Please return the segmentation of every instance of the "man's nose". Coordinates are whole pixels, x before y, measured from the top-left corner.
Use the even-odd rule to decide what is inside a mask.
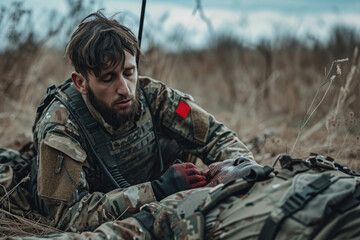
[[[129,95],[129,91],[128,84],[126,80],[123,76],[121,76],[117,79],[116,90],[117,94],[127,96]]]

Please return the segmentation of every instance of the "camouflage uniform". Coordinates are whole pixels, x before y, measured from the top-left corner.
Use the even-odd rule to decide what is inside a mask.
[[[282,218],[286,208],[280,208],[289,203],[286,207],[297,207],[302,201],[301,196],[309,197],[302,207],[291,215],[283,220],[276,232],[275,239],[282,239],[286,240],[297,239],[358,239],[360,232],[359,226],[360,222],[360,208],[359,189],[360,177],[350,176],[340,171],[315,168],[310,168],[302,162],[298,162],[290,167],[282,169],[277,175],[271,174],[267,180],[255,182],[241,180],[211,188],[207,187],[180,192],[167,197],[159,203],[155,202],[143,206],[140,214],[145,213],[146,218],[140,218],[139,214],[123,220],[104,223],[92,232],[55,234],[45,237],[55,239],[235,239],[259,239],[264,224],[270,218],[276,221]],[[317,194],[303,195],[303,193],[309,193],[310,189],[318,191],[317,187],[321,187]],[[271,239],[270,236],[264,235],[262,239]],[[153,220],[147,221],[146,217]]]
[[[105,122],[98,112],[93,108],[86,96],[82,96],[88,109],[105,131],[112,136],[111,153],[119,159],[118,164],[124,177],[132,186],[125,189],[115,189],[89,151],[76,122],[65,107],[58,101],[54,101],[47,107],[38,121],[34,133],[34,140],[38,155],[37,161],[33,167],[37,176],[31,191],[35,196],[38,208],[43,214],[53,216],[55,228],[77,232],[94,229],[103,223],[116,219],[129,217],[136,213],[142,205],[156,201],[150,182],[163,174],[159,170],[151,119],[143,94],[140,97],[142,110],[137,122],[131,122],[115,130]],[[232,158],[243,157],[253,159],[252,155],[243,143],[237,138],[235,133],[216,121],[214,117],[195,104],[190,96],[173,89],[167,87],[161,82],[147,78],[140,78],[139,82],[145,90],[154,113],[161,143],[166,145],[173,141],[177,147],[169,146],[172,152],[164,157],[164,171],[172,164],[175,155],[185,161],[187,156],[195,156],[201,158],[205,164]],[[183,115],[176,112],[181,101],[189,107],[189,111]],[[64,93],[59,92],[60,97],[67,98]],[[133,220],[127,220],[131,226]]]

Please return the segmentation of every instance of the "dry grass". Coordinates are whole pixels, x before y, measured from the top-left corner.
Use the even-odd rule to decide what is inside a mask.
[[[163,81],[170,86],[191,94],[200,106],[215,115],[217,119],[238,133],[239,137],[249,146],[259,164],[270,164],[276,155],[292,152],[292,156],[306,158],[312,151],[330,157],[354,170],[360,171],[360,129],[359,125],[360,111],[360,76],[359,72],[360,64],[358,51],[355,47],[360,45],[360,38],[355,32],[343,27],[334,28],[332,39],[326,44],[316,42],[310,47],[300,41],[290,37],[279,40],[276,45],[266,41],[251,48],[246,47],[230,37],[214,38],[211,44],[205,50],[196,50],[186,49],[180,52],[171,53],[154,46],[145,53],[145,57],[141,62],[140,73]],[[72,69],[68,61],[63,57],[63,53],[43,46],[44,41],[34,42],[33,40],[19,43],[15,48],[0,52],[0,146],[18,149],[27,141],[32,139],[31,130],[37,106],[50,84],[59,84],[69,77]],[[0,212],[0,221],[4,223],[0,228],[6,227],[7,219],[12,219],[20,224],[28,224],[6,213]],[[335,62],[334,68],[330,69],[331,62],[344,58],[349,58],[349,62]],[[319,105],[307,121],[307,117],[317,105]],[[326,78],[324,87],[320,87]]]
[[[359,135],[359,110],[358,93],[360,89],[359,80],[359,55],[349,52],[347,56],[350,60],[346,62],[337,60],[333,54],[334,48],[323,49],[324,53],[320,54],[312,49],[306,48],[300,43],[292,49],[287,52],[286,45],[270,51],[271,64],[265,63],[266,59],[259,49],[247,49],[238,44],[224,41],[203,51],[187,51],[176,54],[169,54],[157,49],[149,51],[142,66],[142,73],[161,79],[170,85],[192,94],[200,105],[210,112],[232,129],[251,147],[256,158],[261,163],[270,163],[277,154],[291,153],[296,157],[308,157],[311,152],[315,152],[333,157],[338,161],[350,165],[355,169],[360,170],[357,163],[360,158]],[[339,122],[336,126],[330,129],[326,124],[331,120]],[[330,69],[331,62],[334,62],[334,67]],[[300,136],[296,145],[297,134]],[[272,70],[266,69],[270,65]]]
[[[18,215],[11,213],[5,210],[0,208],[0,237],[19,236],[28,236],[26,237],[32,236],[47,235],[53,233],[58,233],[62,231],[51,227],[46,224],[41,223],[41,219],[36,221],[29,220],[28,216],[22,217]]]
[[[323,68],[311,61],[300,60],[312,53],[314,58],[319,57],[309,50],[303,55],[292,56],[279,50],[271,52],[273,61],[271,70],[267,79],[264,74],[266,64],[259,51],[242,48],[242,45],[220,44],[201,51],[187,51],[176,53],[169,53],[157,48],[151,50],[145,53],[145,58],[141,63],[140,74],[153,77],[194,96],[198,104],[216,116],[216,118],[238,133],[239,137],[247,143],[254,142],[256,138],[263,138],[262,146],[253,146],[256,159],[260,161],[271,159],[278,154],[291,152],[300,128],[304,123],[306,114],[311,112],[323,97],[320,105],[302,128],[301,136],[293,152],[295,156],[306,157],[311,151],[335,157],[341,162],[350,159],[355,161],[360,159],[359,138],[359,108],[358,93],[360,89],[359,80],[359,55],[349,56],[350,62],[339,63],[343,74],[337,74],[335,67],[329,76],[336,76],[332,81],[331,86],[319,87],[324,80]],[[18,148],[27,139],[31,139],[31,129],[37,105],[43,96],[48,85],[61,83],[70,75],[72,68],[61,52],[57,52],[50,49],[42,48],[34,53],[21,53],[14,61],[10,68],[2,67],[0,93],[0,142],[1,146]],[[3,54],[0,60],[0,68],[9,62]],[[330,63],[335,60],[329,57],[326,62]],[[308,109],[314,99],[313,109]],[[299,58],[294,61],[289,60],[294,57]],[[318,96],[313,99],[318,89]],[[283,62],[289,62],[283,67]]]
[[[359,56],[350,52],[346,55],[350,60],[344,63],[337,63],[328,76],[336,76],[328,90],[326,86],[319,89],[320,84],[324,81],[324,68],[329,68],[331,62],[339,58],[332,53],[336,51],[325,45],[321,51],[305,47],[300,43],[287,50],[286,45],[269,48],[266,56],[262,46],[252,49],[246,48],[230,39],[221,39],[207,49],[194,51],[188,50],[176,53],[170,53],[157,48],[150,49],[141,63],[140,73],[163,81],[171,86],[193,95],[198,103],[239,134],[240,138],[248,143],[255,138],[266,135],[266,146],[272,143],[276,143],[273,150],[255,149],[256,158],[261,161],[280,153],[290,153],[300,127],[305,121],[303,120],[313,99],[315,107],[323,96],[321,104],[303,128],[302,132],[293,154],[304,158],[311,152],[316,150],[321,154],[329,154],[341,161],[343,159],[359,159],[358,139],[359,135],[359,108],[358,93],[360,89],[359,78]],[[38,45],[35,50],[29,47],[2,53],[0,59],[1,82],[0,87],[0,146],[17,148],[27,139],[31,139],[31,131],[36,107],[50,84],[58,84],[68,78],[72,70],[70,63],[63,57],[63,53]],[[349,112],[353,112],[351,128],[348,122]],[[329,121],[337,122],[336,127],[329,127]],[[345,144],[335,141],[346,136]],[[282,139],[281,143],[270,139]],[[317,99],[313,98],[319,88]],[[341,68],[341,75],[336,73]]]

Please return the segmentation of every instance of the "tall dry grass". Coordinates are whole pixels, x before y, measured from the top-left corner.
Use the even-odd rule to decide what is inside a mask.
[[[279,153],[289,153],[296,140],[300,128],[305,122],[304,118],[312,102],[316,105],[322,100],[321,104],[304,126],[300,137],[293,150],[293,155],[304,157],[313,151],[342,159],[358,160],[360,156],[359,143],[359,96],[360,91],[359,76],[359,53],[354,52],[360,41],[359,33],[347,26],[336,26],[332,31],[330,40],[326,43],[321,42],[312,36],[304,40],[282,35],[274,42],[265,39],[256,45],[249,47],[231,36],[215,36],[209,40],[208,46],[200,51],[187,47],[183,51],[169,52],[158,46],[154,45],[147,50],[140,64],[140,73],[163,81],[170,86],[192,94],[199,104],[236,132],[253,150],[257,160],[264,163]],[[40,39],[33,37],[35,33],[28,30],[25,36],[21,35],[21,22],[25,19],[29,21],[31,13],[20,4],[12,6],[0,19],[1,26],[9,26],[0,35],[14,43],[0,53],[0,146],[18,147],[25,139],[31,139],[31,131],[36,107],[50,84],[58,84],[68,78],[72,69],[62,50],[55,50],[46,46],[47,41],[65,32],[69,34],[81,17],[75,19],[68,16],[85,16],[89,8],[80,1],[69,1],[71,11],[61,22],[64,29],[49,20],[48,35]],[[328,84],[319,89],[327,74],[336,76],[327,91]],[[329,73],[331,63],[342,58],[349,58],[349,62],[337,62]],[[151,43],[151,29],[145,29],[145,34]],[[351,120],[347,117],[352,113]]]
[[[187,47],[183,51],[169,52],[158,46],[154,45],[146,51],[140,65],[139,73],[161,80],[170,86],[191,94],[199,104],[230,128],[237,132],[239,136],[252,150],[257,161],[262,164],[270,163],[277,154],[292,152],[294,157],[306,157],[312,152],[327,155],[355,170],[360,170],[360,129],[359,125],[360,109],[360,76],[359,72],[360,64],[358,50],[360,39],[359,34],[352,29],[344,26],[338,26],[333,29],[329,42],[323,43],[313,37],[303,41],[291,36],[281,36],[275,43],[265,39],[258,44],[251,47],[246,46],[240,41],[230,36],[215,36],[209,40],[208,46],[200,51]],[[11,147],[17,149],[32,138],[31,130],[37,106],[44,95],[47,87],[52,84],[59,84],[69,77],[72,69],[62,50],[50,48],[46,43],[62,34],[70,34],[72,29],[81,18],[73,18],[69,16],[86,16],[89,6],[83,6],[82,1],[69,1],[71,12],[56,24],[50,20],[46,35],[42,38],[35,38],[32,30],[24,30],[29,24],[22,25],[23,20],[32,21],[31,14],[22,4],[12,5],[10,9],[0,10],[0,37],[12,43],[0,52],[0,147]],[[146,29],[145,35],[151,41],[152,29]],[[332,62],[348,57],[348,62],[337,61],[330,70]]]

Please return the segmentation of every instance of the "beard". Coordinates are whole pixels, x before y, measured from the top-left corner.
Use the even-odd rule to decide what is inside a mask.
[[[131,99],[132,103],[129,107],[121,112],[119,112],[108,106],[105,102],[101,100],[96,97],[91,89],[87,83],[86,86],[90,102],[93,106],[101,115],[107,123],[111,125],[115,130],[124,124],[130,121],[135,122],[136,118],[140,113],[140,99],[139,101],[140,94],[140,90],[139,83],[137,83],[136,88],[136,97],[131,94],[128,96],[120,95],[114,102],[120,101],[124,99]]]

